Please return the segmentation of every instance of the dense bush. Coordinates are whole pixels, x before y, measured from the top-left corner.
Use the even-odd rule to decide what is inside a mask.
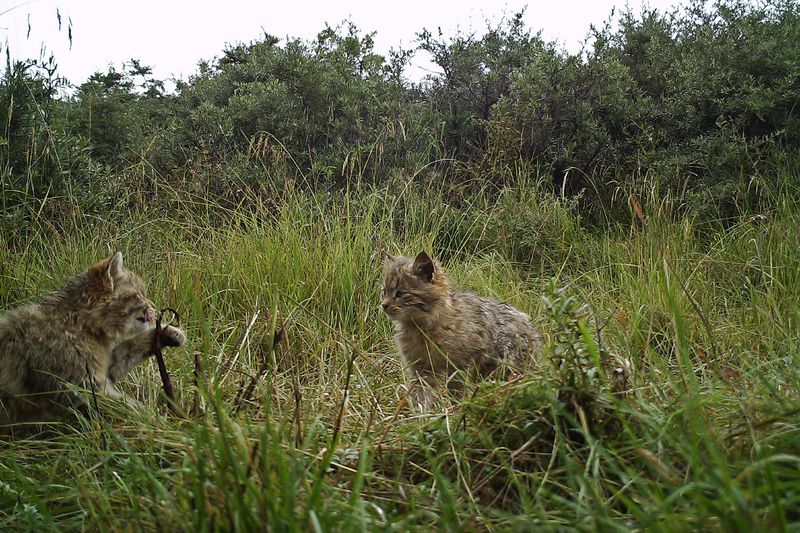
[[[428,77],[427,95],[432,104],[441,114],[445,121],[445,146],[450,156],[463,158],[480,154],[484,150],[486,134],[486,123],[492,115],[494,106],[501,98],[509,93],[513,73],[550,49],[538,36],[532,36],[525,27],[522,19],[523,13],[519,13],[507,21],[502,22],[496,27],[490,26],[482,37],[478,38],[473,34],[458,34],[451,38],[444,37],[440,29],[437,38],[427,29],[418,34],[419,49],[428,53],[443,73]]]
[[[351,23],[345,30],[325,28],[312,43],[292,39],[281,47],[277,38],[267,36],[261,41],[231,47],[212,63],[201,62],[199,73],[182,86],[181,97],[188,111],[184,134],[189,145],[214,158],[245,151],[252,157],[270,165],[281,156],[291,158],[301,171],[317,179],[338,181],[349,175],[348,166],[355,165],[362,175],[371,179],[387,168],[418,163],[417,157],[427,159],[434,144],[432,136],[433,127],[422,95],[405,87],[401,75],[409,54],[402,52],[394,54],[389,61],[374,52],[372,34],[361,35]]]
[[[229,168],[246,187],[300,176],[311,187],[343,187],[354,176],[373,183],[386,183],[426,167],[453,189],[445,200],[457,200],[489,185],[499,190],[522,179],[542,180],[555,193],[581,197],[576,209],[608,207],[614,199],[654,190],[666,191],[695,212],[717,217],[759,209],[763,190],[775,187],[773,165],[793,161],[800,136],[797,108],[800,80],[800,20],[797,2],[779,0],[753,5],[740,0],[721,0],[710,6],[699,0],[668,14],[646,9],[640,14],[624,11],[614,23],[592,29],[586,46],[578,55],[566,52],[525,28],[521,13],[492,26],[481,36],[458,33],[453,38],[423,30],[418,36],[418,50],[429,54],[441,70],[418,85],[408,83],[403,73],[412,51],[393,51],[388,58],[375,53],[372,34],[363,34],[351,24],[325,29],[311,42],[291,38],[284,43],[272,36],[227,48],[220,57],[200,62],[197,73],[178,84],[175,94],[165,94],[162,81],[153,79],[149,68],[133,60],[123,69],[94,74],[68,97],[58,97],[55,72],[31,62],[9,66],[2,83],[4,198],[13,190],[70,190],[94,186],[95,161],[119,171],[136,165],[138,174],[187,179],[221,176]],[[215,187],[223,190],[230,184],[223,179]]]
[[[78,87],[69,101],[69,126],[91,144],[93,156],[101,162],[119,169],[145,159],[166,167],[164,139],[169,130],[176,111],[174,97],[164,95],[164,83],[151,77],[151,68],[140,64],[138,60],[130,60],[127,70],[118,71],[112,66],[104,73],[97,72]]]
[[[711,193],[710,198],[719,203],[741,203],[754,173],[763,172],[776,155],[800,143],[796,106],[800,84],[800,27],[796,2],[773,2],[755,6],[739,1],[722,1],[709,8],[697,1],[683,11],[666,14],[647,10],[638,18],[628,11],[619,18],[619,28],[594,29],[593,47],[578,57],[545,50],[513,72],[508,95],[499,102],[487,127],[490,133],[486,157],[510,162],[520,158],[538,163],[540,168],[552,174],[557,186],[579,191],[592,182],[588,192],[600,193],[601,199],[609,199],[620,182],[633,188],[649,177],[662,186],[691,195]]]

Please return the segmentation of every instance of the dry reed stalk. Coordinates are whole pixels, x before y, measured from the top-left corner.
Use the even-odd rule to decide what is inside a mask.
[[[224,360],[220,356],[220,363],[218,372],[219,378],[218,382],[220,386],[230,372],[233,366],[236,362],[242,349],[249,338],[252,329],[261,312],[258,305],[258,298],[256,301],[256,308],[244,331],[237,341],[237,348],[230,358]]]

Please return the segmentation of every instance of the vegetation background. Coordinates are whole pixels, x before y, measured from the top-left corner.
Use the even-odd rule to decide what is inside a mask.
[[[516,15],[493,26],[482,36],[421,31],[417,43],[443,71],[415,85],[404,78],[410,51],[374,54],[372,36],[349,24],[322,30],[314,41],[263,39],[226,48],[170,93],[138,60],[96,74],[68,92],[53,57],[8,63],[0,84],[0,309],[21,305],[118,248],[149,284],[153,300],[178,310],[191,341],[167,360],[185,417],[166,411],[153,362],[135,373],[123,386],[148,405],[139,411],[101,399],[95,417],[59,423],[39,437],[0,442],[0,527],[4,530],[407,530],[652,529],[797,530],[800,523],[800,355],[800,206],[800,11],[795,0],[694,2],[673,12],[624,12],[607,26],[595,27],[585,49],[573,55],[538,37]],[[470,385],[464,398],[446,396],[434,415],[408,410],[390,325],[378,310],[381,248],[412,255],[424,248],[442,260],[460,286],[503,299],[529,312],[547,340],[527,376]]]

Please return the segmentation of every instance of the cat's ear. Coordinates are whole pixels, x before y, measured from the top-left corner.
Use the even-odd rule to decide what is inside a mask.
[[[110,259],[107,271],[112,280],[118,280],[123,277],[124,271],[123,257],[121,252],[117,251]]]
[[[380,253],[380,259],[386,263],[396,261],[396,257],[391,255],[386,251],[385,250],[381,250]]]
[[[123,265],[122,254],[118,252],[112,256],[91,266],[88,271],[88,291],[90,298],[94,299],[106,294],[113,292],[115,279],[119,277]]]
[[[434,263],[427,253],[423,251],[418,254],[412,266],[412,272],[419,278],[430,283],[432,281],[435,268]]]

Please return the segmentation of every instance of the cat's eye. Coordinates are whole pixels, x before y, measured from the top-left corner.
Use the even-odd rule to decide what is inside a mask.
[[[136,318],[136,320],[140,322],[145,323],[147,319],[145,318],[147,317],[140,317],[142,316]]]
[[[406,294],[405,292],[401,290],[397,290],[395,294],[395,298],[400,298]]]

